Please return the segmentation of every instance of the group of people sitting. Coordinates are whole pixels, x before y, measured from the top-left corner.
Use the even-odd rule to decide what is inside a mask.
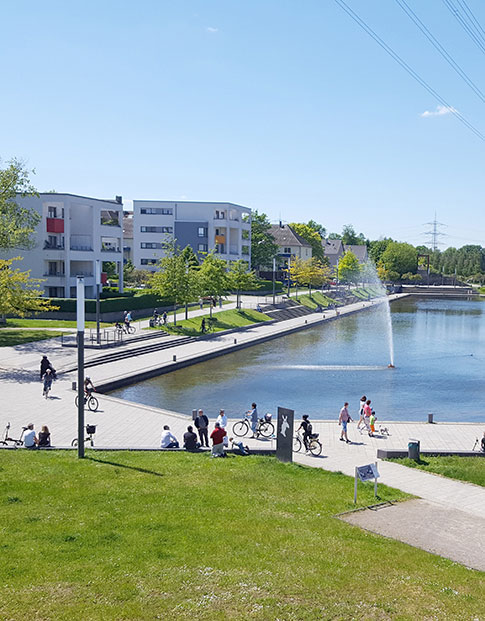
[[[42,426],[41,431],[37,436],[34,429],[34,425],[31,423],[25,428],[25,432],[23,438],[24,447],[28,449],[35,449],[41,447],[50,447],[51,445],[49,428],[45,425]]]
[[[249,448],[240,441],[228,436],[226,431],[227,419],[224,410],[221,409],[212,431],[209,436],[209,419],[204,413],[202,409],[199,409],[194,424],[198,434],[196,434],[192,425],[189,425],[183,437],[183,448],[189,451],[194,451],[204,447],[209,447],[209,437],[212,443],[212,457],[226,457],[225,450],[231,444],[232,448],[236,450],[243,455],[249,454]],[[176,437],[172,434],[168,425],[164,425],[161,440],[161,448],[168,449],[177,449],[181,447]]]

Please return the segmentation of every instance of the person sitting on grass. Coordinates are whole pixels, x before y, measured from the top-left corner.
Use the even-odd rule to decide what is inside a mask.
[[[236,440],[232,437],[228,439],[233,449],[237,450],[240,454],[245,455],[249,455],[250,451],[248,446],[243,444],[241,440]]]
[[[216,422],[215,427],[210,436],[213,443],[212,450],[212,457],[225,457],[226,455],[224,451],[224,437],[227,435],[225,430],[222,428],[218,422]]]
[[[184,448],[188,451],[195,451],[200,447],[200,443],[197,440],[197,436],[195,432],[194,434],[193,428],[190,424],[184,434],[183,438],[184,444]]]
[[[41,447],[51,447],[50,434],[48,427],[45,425],[42,427],[38,437],[38,446]]]
[[[169,425],[164,425],[164,431],[162,432],[161,443],[161,448],[169,449],[174,448],[179,448],[179,444],[177,440],[170,431]]]

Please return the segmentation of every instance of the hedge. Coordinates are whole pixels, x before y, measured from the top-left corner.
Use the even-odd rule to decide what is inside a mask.
[[[150,293],[128,297],[119,297],[100,300],[100,312],[104,313],[128,310],[147,309],[157,307],[171,306],[174,303],[170,300],[159,298],[156,294]],[[69,312],[76,313],[77,300],[73,298],[51,298],[52,303],[59,307],[59,312]],[[96,300],[85,300],[85,313],[96,313]]]

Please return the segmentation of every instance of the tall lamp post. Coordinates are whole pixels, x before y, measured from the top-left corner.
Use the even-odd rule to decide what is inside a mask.
[[[290,296],[291,278],[291,254],[290,257],[288,258],[287,269],[288,285],[288,289],[287,293],[289,299]]]
[[[84,458],[84,346],[85,312],[85,292],[84,277],[77,275],[77,340],[78,362],[78,377],[77,381],[78,399],[78,458]]]
[[[273,307],[275,304],[275,283],[276,265],[276,259],[277,258],[273,257]]]
[[[96,259],[95,264],[95,273],[96,295],[96,319],[97,341],[98,346],[101,342],[100,333],[100,296],[101,274],[101,261]]]

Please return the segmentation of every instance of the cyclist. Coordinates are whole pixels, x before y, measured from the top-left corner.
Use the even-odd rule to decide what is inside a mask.
[[[50,369],[54,379],[58,379],[56,377],[56,372],[46,355],[43,355],[41,362],[40,369],[40,379],[42,380],[48,368],[49,369]]]
[[[157,325],[159,322],[160,314],[159,316],[158,310],[156,307],[153,312],[153,320],[155,325]]]
[[[311,439],[312,431],[312,424],[310,423],[308,415],[302,415],[302,420],[298,431],[302,429],[303,431],[303,441],[305,448],[308,453],[309,450],[309,440]]]
[[[125,326],[128,330],[130,327],[130,326],[132,319],[131,311],[128,311],[125,315],[124,320]]]
[[[93,391],[97,391],[89,376],[86,376],[84,382],[84,390],[85,396],[87,399],[91,396]]]

